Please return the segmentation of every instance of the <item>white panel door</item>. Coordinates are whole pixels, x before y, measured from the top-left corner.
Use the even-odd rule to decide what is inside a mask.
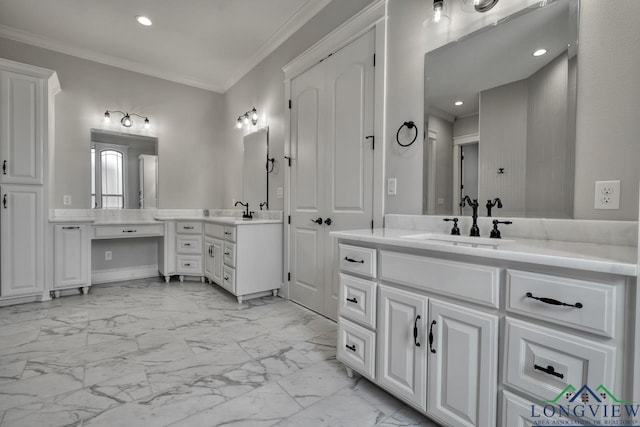
[[[42,188],[38,186],[8,185],[2,185],[0,194],[2,198],[0,210],[1,234],[1,296],[10,296],[36,294],[44,290],[43,272],[44,268],[43,261],[44,257],[43,244],[43,201]]]
[[[373,138],[367,138],[373,134],[374,80],[373,57],[375,32],[371,31],[291,81],[292,108],[291,113],[291,155],[293,159],[291,173],[291,223],[290,234],[291,298],[296,301],[331,318],[336,318],[339,287],[337,260],[337,242],[329,236],[329,231],[370,227],[372,219],[373,193]]]
[[[428,413],[447,425],[491,427],[496,425],[498,320],[497,316],[431,299],[429,303],[429,378]]]
[[[328,231],[370,228],[373,220],[373,159],[374,141],[373,137],[374,98],[374,77],[373,54],[376,49],[373,29],[326,60],[327,126],[326,157],[324,177],[325,191],[325,204],[324,213],[327,232],[325,247],[325,300],[324,313],[335,320],[337,314],[339,288],[337,239],[329,236]]]
[[[380,384],[394,393],[413,403],[426,411],[427,365],[427,346],[425,328],[427,324],[427,297],[410,292],[380,285],[378,312],[378,379]]]
[[[5,71],[0,73],[0,91],[2,102],[0,109],[0,159],[1,164],[0,182],[18,184],[43,184],[43,131],[44,125],[43,120],[44,84],[42,79],[34,77]]]
[[[55,250],[54,255],[55,263],[54,288],[64,288],[76,286],[88,286],[90,275],[89,270],[90,242],[87,227],[82,225],[56,225],[54,238],[55,242]]]
[[[290,298],[318,312],[324,312],[324,248],[325,232],[321,218],[324,202],[322,175],[325,167],[324,159],[326,123],[325,98],[325,67],[321,63],[294,79],[291,84],[292,101],[291,120],[291,155],[293,159],[291,171],[290,203],[291,209],[290,244],[290,264],[291,268],[290,291]]]

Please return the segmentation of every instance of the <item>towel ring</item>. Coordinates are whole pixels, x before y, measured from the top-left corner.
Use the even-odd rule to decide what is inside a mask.
[[[272,173],[274,169],[275,165],[275,158],[271,158],[267,157],[266,164],[266,169],[267,173]]]
[[[418,134],[418,129],[414,122],[413,121],[409,121],[403,123],[398,130],[396,134],[396,140],[398,144],[402,147],[407,147],[411,145],[416,141]],[[399,139],[399,135],[401,131],[405,126],[409,129],[414,129],[415,134],[411,142],[410,142],[406,144],[401,143]]]

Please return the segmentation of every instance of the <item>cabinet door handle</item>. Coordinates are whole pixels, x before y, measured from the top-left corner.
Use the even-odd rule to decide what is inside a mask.
[[[414,324],[413,335],[414,339],[414,343],[416,347],[420,347],[421,345],[417,340],[418,334],[418,330],[417,321],[421,319],[421,315],[417,315]]]
[[[354,352],[356,352],[356,347],[357,346],[353,345],[346,344],[345,347],[350,350]]]
[[[231,232],[224,232],[225,235],[231,235]]]
[[[189,243],[185,243],[184,246],[189,247],[192,245]]]
[[[549,364],[546,368],[535,364],[534,363],[534,368],[535,370],[539,370],[547,374],[563,379],[564,375],[558,372],[556,372],[554,367],[550,365]]]
[[[429,335],[429,345],[431,353],[436,353],[436,351],[433,347],[434,336],[433,335],[433,326],[434,326],[438,323],[434,320],[433,320],[430,326]]]
[[[6,175],[7,173],[7,160],[4,160],[3,163],[3,174]]]
[[[184,266],[189,267],[191,266],[191,263],[184,263]]]
[[[525,296],[532,299],[540,301],[544,303],[552,305],[561,306],[574,307],[579,309],[583,308],[583,304],[579,302],[572,304],[562,302],[551,298],[541,297],[535,297],[531,292],[527,292]]]
[[[358,304],[358,300],[354,297],[355,298],[346,298],[346,301],[356,304]]]
[[[360,263],[364,264],[364,260],[357,260],[347,257],[343,258],[348,262],[353,263]]]
[[[232,253],[229,252],[225,252],[224,255],[228,256]]]
[[[77,226],[65,226],[61,228],[64,230],[71,230],[78,229],[81,227]]]
[[[6,210],[7,206],[7,194],[4,194],[3,199],[3,206]]]
[[[230,280],[229,279],[229,276],[225,276],[224,279],[226,281]]]

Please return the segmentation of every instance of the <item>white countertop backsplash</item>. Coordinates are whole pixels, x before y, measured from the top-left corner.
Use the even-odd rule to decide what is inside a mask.
[[[488,237],[493,227],[492,220],[497,219],[501,221],[508,220],[514,222],[508,225],[500,224],[499,228],[503,238],[516,238],[570,242],[580,242],[609,245],[638,247],[638,221],[612,221],[590,220],[559,219],[521,218],[510,218],[497,216],[492,218],[478,217],[478,224],[482,237]],[[442,221],[445,218],[451,218],[456,215],[443,216],[431,215],[407,215],[387,214],[385,218],[384,228],[392,229],[415,230],[428,232],[449,233],[454,223]],[[472,222],[472,218],[467,216],[458,216],[459,220],[458,225],[463,236],[468,235]]]

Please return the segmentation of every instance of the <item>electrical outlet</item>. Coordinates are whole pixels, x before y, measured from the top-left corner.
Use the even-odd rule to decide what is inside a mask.
[[[620,180],[613,180],[609,181],[595,181],[595,186],[594,209],[619,209],[620,199]]]
[[[390,195],[396,195],[397,193],[397,178],[389,178],[387,181],[387,194]]]
[[[105,251],[105,260],[110,261],[108,260],[112,260],[112,251]]]
[[[71,205],[72,203],[71,195],[64,195],[63,198],[63,205]]]

